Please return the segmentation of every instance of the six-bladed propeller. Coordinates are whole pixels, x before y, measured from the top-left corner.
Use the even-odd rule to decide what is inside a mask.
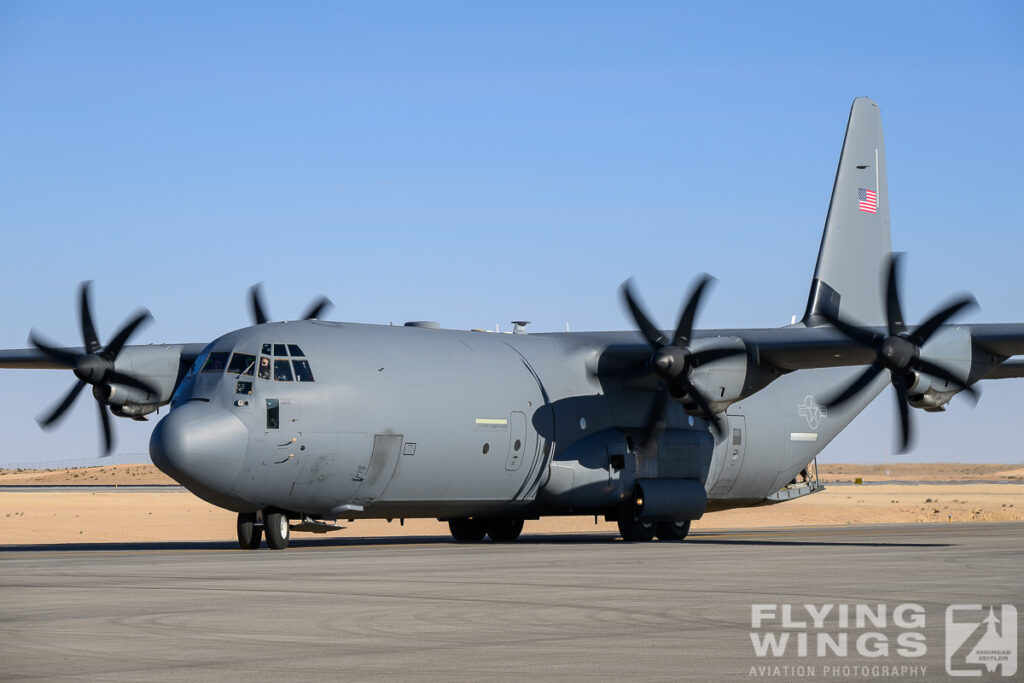
[[[897,409],[901,425],[900,452],[905,452],[913,440],[909,413],[910,401],[908,393],[914,370],[946,381],[977,399],[977,391],[946,368],[921,357],[921,348],[947,320],[965,308],[976,305],[975,298],[968,296],[957,299],[937,312],[911,332],[904,323],[897,284],[900,254],[892,254],[888,266],[885,308],[888,335],[884,335],[850,324],[828,311],[821,313],[824,318],[855,343],[875,351],[877,359],[846,388],[825,404],[829,407],[838,406],[850,400],[863,390],[884,370],[889,370],[896,395]]]
[[[720,436],[722,431],[719,419],[711,407],[709,399],[688,379],[692,370],[704,364],[746,353],[741,347],[711,348],[694,351],[690,348],[695,316],[706,287],[714,279],[705,274],[696,284],[682,312],[671,340],[665,338],[641,308],[632,292],[631,279],[622,284],[621,291],[626,304],[640,331],[651,346],[653,353],[647,363],[648,370],[658,376],[659,380],[651,406],[642,441],[645,448],[650,448],[658,438],[665,426],[665,414],[670,397],[682,399],[687,398],[698,406],[701,416],[708,421]]]
[[[262,289],[261,283],[257,283],[250,288],[250,312],[254,324],[265,324],[270,320],[266,312],[266,308],[263,303]],[[333,302],[325,296],[321,296],[313,300],[302,315],[300,319],[309,320],[314,320],[319,319],[323,312],[333,306]]]
[[[143,310],[134,315],[110,341],[105,347],[101,346],[92,319],[89,300],[90,281],[85,281],[80,285],[80,306],[79,311],[84,350],[83,354],[59,348],[41,338],[34,330],[30,333],[29,342],[44,355],[59,365],[72,369],[77,378],[76,382],[59,403],[46,415],[37,420],[43,428],[52,428],[67,411],[87,384],[91,385],[98,407],[104,438],[104,455],[110,455],[114,439],[106,404],[112,383],[136,388],[154,395],[159,391],[143,380],[116,370],[115,363],[122,349],[138,327],[151,318],[149,311]]]

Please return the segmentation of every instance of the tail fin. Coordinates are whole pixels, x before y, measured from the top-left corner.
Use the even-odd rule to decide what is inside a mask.
[[[883,265],[891,251],[890,227],[885,158],[880,111],[876,102],[861,96],[853,101],[806,311],[803,321],[808,327],[823,324],[822,311],[827,310],[846,319],[869,325],[885,324],[884,307]]]

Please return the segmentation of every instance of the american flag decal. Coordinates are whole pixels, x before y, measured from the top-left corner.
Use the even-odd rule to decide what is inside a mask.
[[[862,188],[858,188],[859,210],[872,213],[877,213],[877,192]]]

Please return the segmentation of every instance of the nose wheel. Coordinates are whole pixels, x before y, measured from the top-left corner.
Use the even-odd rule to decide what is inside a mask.
[[[290,531],[289,522],[287,516],[282,512],[271,510],[266,510],[263,514],[265,534],[268,547],[275,550],[279,550],[286,549],[289,543]]]
[[[237,532],[239,544],[242,549],[257,549],[260,545],[263,531],[263,527],[258,522],[256,513],[239,513],[237,521]]]

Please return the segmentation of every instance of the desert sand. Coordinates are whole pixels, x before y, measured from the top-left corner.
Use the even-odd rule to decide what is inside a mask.
[[[48,471],[3,472],[0,476],[0,485],[15,485],[27,488],[0,492],[0,545],[196,541],[217,541],[235,538],[235,516],[177,488],[136,490],[131,485],[174,484],[151,465],[123,465],[110,467]],[[1024,484],[1019,483],[1024,467],[1001,465],[834,465],[818,469],[825,482],[852,479],[915,481],[923,483],[835,484],[820,493],[775,505],[708,513],[693,526],[694,530],[748,529],[802,525],[823,525],[1024,520]],[[329,537],[448,535],[447,525],[433,520],[393,520],[357,520]],[[527,522],[523,533],[616,533],[616,525],[589,517],[555,517]],[[35,490],[30,487],[67,484],[119,485],[115,490]],[[306,533],[295,537],[314,537]]]

